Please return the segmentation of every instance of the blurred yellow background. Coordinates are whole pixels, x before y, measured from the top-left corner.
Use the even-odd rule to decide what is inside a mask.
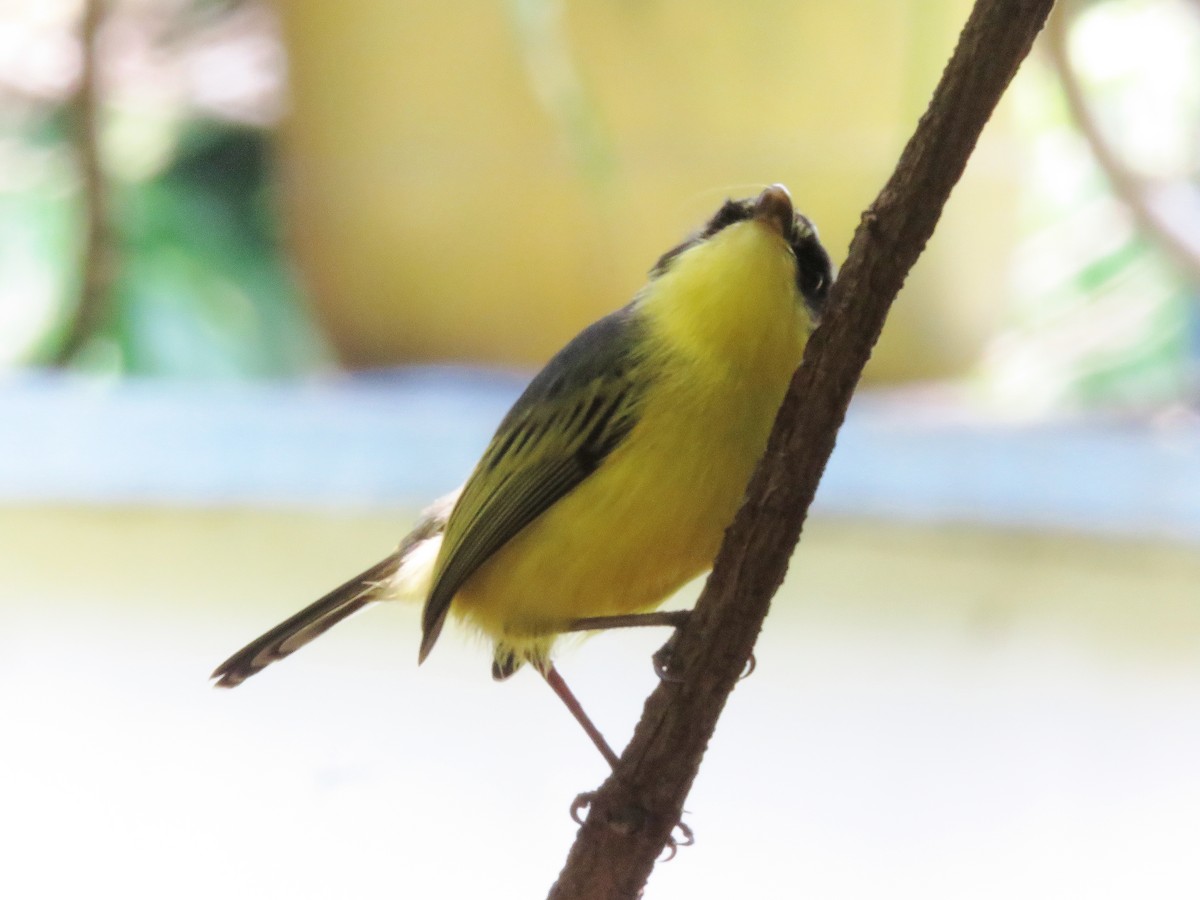
[[[290,62],[291,103],[283,143],[291,235],[320,317],[344,360],[371,367],[415,360],[463,359],[532,365],[546,359],[585,323],[632,295],[656,257],[708,216],[725,197],[751,194],[767,182],[785,182],[839,260],[859,217],[884,182],[924,106],[970,4],[860,0],[831,7],[808,4],[478,2],[333,4],[301,0],[279,6]],[[976,360],[998,320],[1013,237],[1019,148],[1009,139],[1004,112],[992,126],[897,311],[870,370],[876,379],[927,378],[959,373]]]

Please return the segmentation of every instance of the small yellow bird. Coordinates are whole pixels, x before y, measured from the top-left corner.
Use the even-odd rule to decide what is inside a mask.
[[[818,320],[832,280],[831,263],[810,220],[794,211],[787,188],[773,184],[754,198],[725,202],[703,228],[660,258],[632,302],[586,328],[551,359],[511,408],[464,487],[428,508],[394,553],[250,643],[215,669],[216,686],[232,687],[305,644],[369,602],[399,598],[424,598],[421,662],[431,651],[449,614],[493,640],[493,678],[505,679],[528,661],[545,677],[611,764],[616,756],[566,687],[550,660],[551,647],[561,633],[624,624],[659,605],[682,585],[710,567],[764,446],[791,376],[799,364],[808,334]]]

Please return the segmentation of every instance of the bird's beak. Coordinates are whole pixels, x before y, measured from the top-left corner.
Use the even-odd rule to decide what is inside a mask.
[[[793,237],[794,213],[790,194],[783,184],[773,184],[765,189],[754,202],[753,218],[762,222],[778,232],[785,241],[790,243]]]

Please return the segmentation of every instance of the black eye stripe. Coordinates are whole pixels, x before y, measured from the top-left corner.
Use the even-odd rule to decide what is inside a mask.
[[[795,235],[790,245],[796,259],[796,285],[808,308],[815,318],[819,319],[823,311],[828,292],[833,280],[832,264],[827,253],[817,238],[816,231],[808,220],[798,215],[796,220]]]

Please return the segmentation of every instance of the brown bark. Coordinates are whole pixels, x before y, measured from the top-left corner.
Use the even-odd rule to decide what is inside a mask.
[[[774,592],[781,583],[852,394],[897,292],[928,240],[984,126],[1050,12],[1054,0],[978,0],[930,104],[883,191],[864,214],[831,297],[829,315],[813,337],[781,409],[765,455],[748,488],[746,499],[726,538],[693,616],[679,635],[672,668],[679,680],[664,681],[648,698],[641,721],[613,773],[590,800],[587,818],[550,895],[551,899],[637,898],[671,834],[726,700],[750,656]]]

